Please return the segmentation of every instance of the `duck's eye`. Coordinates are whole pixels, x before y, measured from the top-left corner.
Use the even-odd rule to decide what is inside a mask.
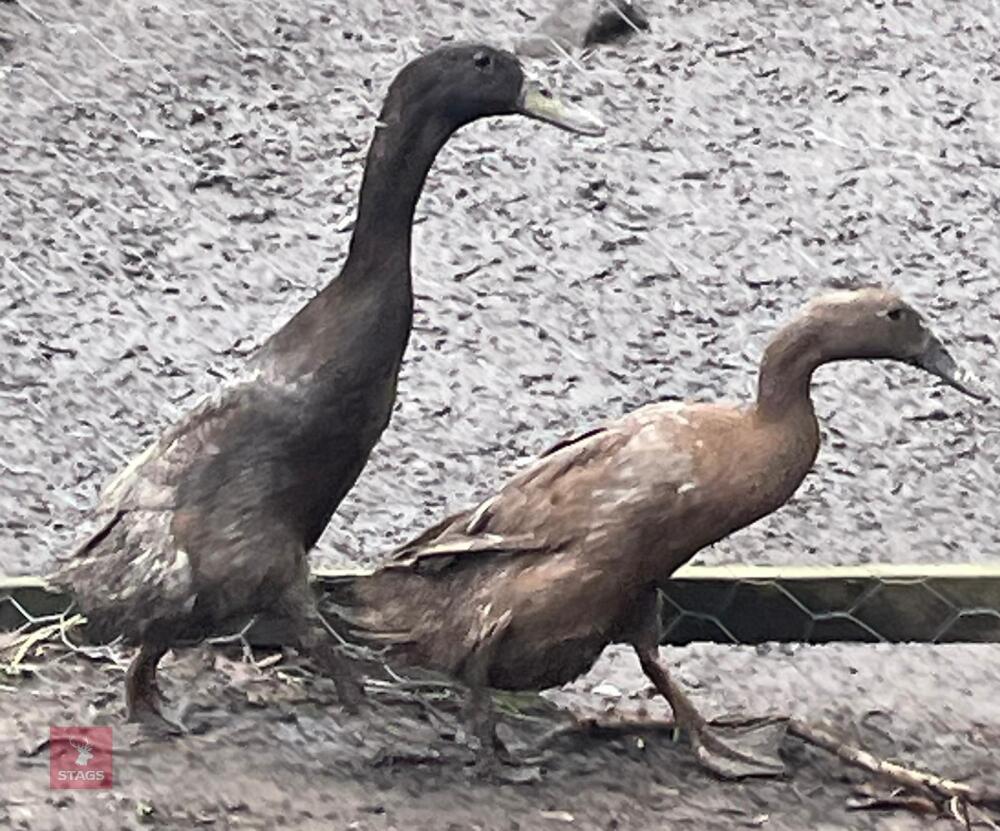
[[[898,321],[902,319],[904,315],[904,309],[900,308],[896,308],[888,311],[886,315],[890,320],[894,321]]]
[[[473,58],[473,62],[477,68],[482,70],[491,66],[492,59],[489,53],[480,51],[476,53]]]

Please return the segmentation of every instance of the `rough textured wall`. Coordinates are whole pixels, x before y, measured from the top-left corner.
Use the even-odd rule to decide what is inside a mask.
[[[1000,390],[996,327],[1000,312],[996,211],[1000,169],[995,88],[1000,75],[989,4],[684,3],[653,8],[653,32],[622,49],[533,69],[598,110],[611,126],[605,141],[579,139],[518,118],[480,123],[460,133],[440,155],[421,203],[413,250],[418,313],[393,424],[323,540],[316,561],[370,560],[444,511],[481,496],[524,456],[593,421],[660,397],[746,396],[768,331],[822,286],[853,280],[893,283],[927,311],[958,355]],[[197,2],[183,4],[64,2],[0,6],[2,42],[0,365],[0,571],[40,572],[69,544],[103,480],[336,273],[344,255],[365,148],[383,91],[399,65],[445,35],[510,42],[532,29],[545,4],[414,2]],[[1000,530],[993,515],[1000,492],[997,416],[906,368],[861,364],[823,369],[815,387],[826,440],[814,473],[788,508],[705,555],[708,561],[827,562],[999,559]]]

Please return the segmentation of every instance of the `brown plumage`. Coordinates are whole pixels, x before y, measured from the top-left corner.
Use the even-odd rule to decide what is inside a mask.
[[[916,312],[890,291],[869,289],[828,295],[814,302],[772,338],[760,366],[758,399],[750,406],[662,403],[649,405],[554,447],[478,507],[450,517],[400,549],[383,569],[352,584],[348,620],[357,636],[387,647],[402,661],[446,671],[472,686],[477,735],[487,751],[496,744],[485,688],[540,689],[566,683],[588,670],[609,642],[634,644],[645,672],[673,706],[677,720],[690,731],[699,759],[714,771],[731,777],[780,771],[780,761],[709,729],[658,659],[657,588],[698,551],[781,507],[793,494],[814,462],[819,446],[819,431],[809,392],[811,374],[820,364],[848,358],[890,358],[922,367],[968,393],[978,396]]]

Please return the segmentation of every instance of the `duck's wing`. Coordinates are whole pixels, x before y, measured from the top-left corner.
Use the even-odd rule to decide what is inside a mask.
[[[102,490],[98,503],[93,512],[96,530],[89,534],[74,552],[74,558],[96,553],[112,528],[130,512],[139,511],[169,512],[179,507],[178,487],[184,475],[195,463],[217,452],[220,443],[217,438],[227,431],[251,387],[252,379],[244,379],[225,386],[203,398],[181,418],[162,432],[158,438],[109,479]]]
[[[573,495],[579,488],[589,492],[600,477],[604,464],[612,464],[615,456],[629,441],[632,435],[627,421],[621,420],[597,427],[558,443],[544,452],[530,466],[513,477],[495,494],[473,508],[450,516],[400,547],[392,554],[390,567],[416,568],[421,571],[445,569],[455,558],[476,555],[523,553],[540,553],[556,549],[567,535],[574,532],[572,515],[559,510],[558,505],[572,505]]]
[[[70,555],[62,559],[48,579],[53,585],[70,590],[93,624],[110,634],[141,629],[145,621],[186,615],[195,600],[196,554],[176,539],[177,509],[187,506],[189,514],[198,512],[198,505],[181,506],[182,486],[191,468],[218,453],[224,435],[230,430],[248,395],[252,395],[253,379],[246,377],[205,397],[107,482],[92,516],[92,529]]]
[[[573,614],[553,616],[559,630],[529,637],[540,656],[548,635],[566,644],[603,645],[622,609],[607,601],[618,590],[613,563],[644,556],[649,545],[668,532],[670,517],[675,515],[675,500],[690,501],[691,449],[698,446],[690,421],[659,405],[642,409],[558,443],[477,506],[445,519],[396,551],[394,559],[373,573],[356,580],[338,596],[336,614],[346,629],[366,640],[400,650],[410,661],[446,669],[460,675],[500,640],[511,615],[524,613],[536,621],[545,619],[544,610],[569,605]],[[602,604],[600,615],[589,604]]]

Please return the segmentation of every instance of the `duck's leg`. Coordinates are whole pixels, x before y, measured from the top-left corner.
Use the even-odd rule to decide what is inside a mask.
[[[128,721],[141,724],[169,734],[182,734],[187,731],[181,723],[167,718],[162,713],[163,697],[157,681],[157,665],[169,648],[163,642],[147,642],[142,644],[131,662],[126,674],[126,704]]]
[[[495,774],[499,769],[499,763],[510,753],[496,732],[496,715],[489,689],[478,684],[470,688],[464,712],[465,720],[469,727],[469,732],[476,741],[476,767],[482,773],[488,775]]]
[[[780,776],[786,771],[778,750],[787,728],[787,721],[779,719],[748,725],[721,726],[708,723],[681,687],[670,675],[659,654],[659,602],[657,598],[655,613],[640,624],[640,630],[633,639],[633,645],[645,674],[672,708],[676,725],[688,732],[696,757],[704,767],[723,778],[736,779],[754,776]]]
[[[537,780],[541,776],[537,765],[541,757],[521,758],[510,750],[497,733],[497,717],[492,695],[488,685],[490,669],[494,654],[510,622],[509,613],[486,627],[471,654],[467,656],[463,666],[462,679],[470,689],[464,713],[470,734],[476,739],[476,770],[479,775],[511,783],[520,784]]]
[[[339,651],[333,635],[327,631],[313,605],[312,610],[314,614],[306,616],[297,638],[297,648],[311,658],[334,682],[341,705],[350,712],[355,712],[361,708],[366,698],[363,685],[350,661]]]
[[[496,713],[488,684],[490,663],[493,651],[492,637],[483,637],[464,660],[462,679],[470,689],[463,713],[471,735],[475,740],[476,766],[477,772],[484,776],[493,777],[499,773],[501,760],[511,755],[496,732]]]
[[[320,670],[331,677],[335,683],[341,704],[350,711],[357,711],[365,700],[364,686],[357,676],[354,667],[338,648],[339,643],[327,629],[316,605],[316,601],[309,584],[307,568],[303,568],[300,574],[293,580],[277,605],[276,611],[289,619],[293,627],[296,648],[316,663]]]
[[[687,695],[671,676],[659,658],[658,649],[636,647],[643,671],[672,707],[676,725],[688,732],[696,756],[702,765],[723,778],[736,779],[754,776],[779,776],[785,773],[785,766],[778,753],[778,749],[787,729],[787,723],[782,720],[765,721],[758,724],[725,726],[709,724],[697,710]]]
[[[475,774],[482,778],[491,779],[510,784],[524,784],[537,781],[542,777],[538,764],[543,760],[540,756],[522,758],[510,750],[496,732],[497,720],[491,692],[487,687],[480,685],[471,686],[464,713],[469,731],[476,741]]]

